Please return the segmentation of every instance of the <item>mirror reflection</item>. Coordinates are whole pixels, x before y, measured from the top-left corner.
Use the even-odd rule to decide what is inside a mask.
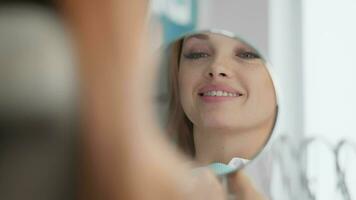
[[[214,163],[220,163],[239,168],[243,166],[256,156],[264,147],[271,135],[277,116],[277,105],[275,88],[265,60],[255,48],[241,39],[225,31],[202,31],[184,36],[172,42],[162,49],[162,57],[159,98],[161,103],[160,114],[163,118],[164,124],[172,140],[180,150],[197,162],[200,167]],[[166,102],[166,108],[161,107]]]

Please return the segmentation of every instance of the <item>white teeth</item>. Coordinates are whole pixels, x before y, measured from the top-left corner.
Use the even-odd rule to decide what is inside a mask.
[[[234,93],[232,93],[224,91],[210,91],[203,93],[203,96],[231,96],[229,97],[239,96],[238,94]]]

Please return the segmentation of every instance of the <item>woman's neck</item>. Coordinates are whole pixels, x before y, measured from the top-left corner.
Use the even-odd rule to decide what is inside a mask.
[[[239,130],[217,129],[194,127],[194,140],[196,152],[195,157],[198,163],[205,165],[214,162],[218,162],[227,163],[234,157],[238,157],[246,159],[251,159],[261,150],[268,139],[272,128],[271,125],[267,127],[262,127],[258,129],[254,128],[254,129]]]

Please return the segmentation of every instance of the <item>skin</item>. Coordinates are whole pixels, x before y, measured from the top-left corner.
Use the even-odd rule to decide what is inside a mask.
[[[274,123],[276,112],[276,103],[274,86],[263,61],[251,47],[236,39],[219,34],[205,32],[197,35],[190,36],[184,39],[180,60],[179,73],[178,78],[180,99],[184,112],[193,124],[193,130],[196,153],[196,158],[200,163],[205,164],[213,162],[222,162],[226,163],[230,161],[232,157],[239,157],[250,159],[262,148],[268,138]],[[228,86],[243,95],[218,102],[206,102],[199,94],[201,88],[213,84]]]

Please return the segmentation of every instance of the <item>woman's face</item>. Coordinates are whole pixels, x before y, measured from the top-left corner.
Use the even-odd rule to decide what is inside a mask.
[[[187,37],[183,40],[182,51],[180,59],[178,78],[180,99],[184,112],[194,125],[194,127],[245,131],[261,128],[267,125],[271,128],[271,123],[274,123],[276,112],[276,100],[274,87],[270,75],[266,68],[264,61],[253,48],[239,40],[222,35],[213,33],[201,33]]]

